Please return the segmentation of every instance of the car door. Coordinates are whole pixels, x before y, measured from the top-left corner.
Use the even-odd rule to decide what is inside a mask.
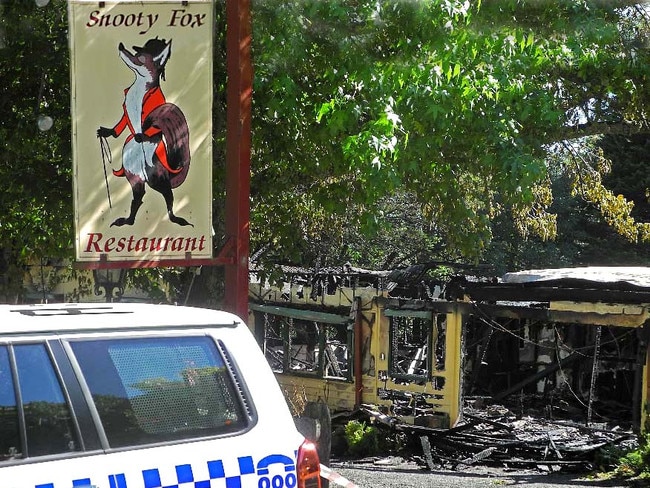
[[[272,423],[267,415],[261,421],[246,385],[224,342],[200,331],[193,333],[166,331],[154,333],[104,334],[55,338],[32,343],[13,343],[0,346],[0,403],[3,434],[0,443],[0,485],[4,488],[171,488],[257,487],[292,488],[296,486],[296,454],[302,438],[282,423]]]

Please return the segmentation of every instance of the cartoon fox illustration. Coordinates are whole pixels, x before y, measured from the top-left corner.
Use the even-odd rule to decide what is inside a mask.
[[[122,168],[113,171],[114,177],[126,177],[132,188],[132,199],[129,216],[117,218],[110,226],[133,225],[137,213],[142,204],[146,188],[146,184],[163,195],[170,221],[182,226],[193,225],[185,219],[174,214],[173,209],[174,198],[172,190],[183,183],[187,175],[190,163],[189,130],[184,114],[175,104],[166,102],[160,86],[160,79],[165,79],[165,66],[171,56],[171,42],[156,38],[147,40],[143,47],[133,46],[133,54],[121,42],[118,47],[119,57],[135,74],[134,83],[124,90],[123,115],[113,128],[98,127],[97,138],[118,137],[128,127],[129,133],[124,144],[122,154]]]

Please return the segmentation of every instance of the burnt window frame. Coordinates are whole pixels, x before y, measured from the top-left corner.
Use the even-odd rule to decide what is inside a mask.
[[[254,311],[256,336],[265,356],[269,362],[268,340],[282,341],[282,358],[274,358],[282,366],[281,370],[270,365],[275,374],[281,374],[320,379],[345,382],[352,382],[354,378],[354,331],[353,322],[349,317],[321,312],[308,312],[304,315],[299,311],[287,308],[266,306],[253,304],[250,308]],[[291,338],[291,329],[295,320],[315,324],[318,331],[318,356],[315,361],[317,369],[308,371],[303,371],[291,368],[290,348],[292,343]],[[346,374],[341,376],[325,375],[325,354],[321,351],[326,351],[328,327],[345,327],[346,337],[347,358],[345,362],[346,366]],[[275,336],[269,336],[269,316],[275,316],[280,329]]]
[[[434,376],[438,366],[433,362],[433,349],[434,345],[433,334],[434,319],[439,314],[435,314],[431,311],[406,310],[392,309],[384,309],[384,315],[389,319],[389,336],[388,359],[388,377],[395,380],[420,382],[425,381],[430,381]],[[396,319],[417,319],[427,323],[426,344],[427,349],[425,361],[426,369],[426,374],[410,374],[401,372],[397,370],[396,361],[395,344],[398,324],[396,324]]]

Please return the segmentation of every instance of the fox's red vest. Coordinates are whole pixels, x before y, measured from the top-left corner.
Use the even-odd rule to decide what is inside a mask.
[[[166,100],[160,87],[155,87],[148,90],[143,97],[143,102],[141,118],[141,124],[145,122],[146,117],[156,108],[166,103]],[[128,126],[130,133],[125,142],[125,146],[134,136],[135,132],[128,114],[125,101],[123,104],[123,116],[113,129],[118,137]],[[168,163],[165,145],[162,138],[156,148],[155,153],[159,160],[166,170],[173,174],[179,173],[183,168],[172,169]],[[162,131],[154,126],[152,126],[143,133],[149,137],[157,134]],[[116,177],[124,176],[125,171],[123,167],[118,170],[112,171]],[[124,91],[126,100],[127,87]]]

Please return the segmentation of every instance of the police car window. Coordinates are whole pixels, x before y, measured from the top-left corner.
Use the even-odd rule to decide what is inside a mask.
[[[20,440],[17,405],[15,391],[10,366],[8,352],[6,346],[0,346],[0,461],[10,460],[21,456]]]
[[[96,404],[110,447],[119,447],[214,435],[240,430],[246,426],[247,419],[242,410],[241,401],[224,362],[214,342],[206,337],[187,337],[183,338],[148,338],[82,341],[70,343]]]
[[[27,441],[27,456],[37,456],[75,451],[79,448],[70,411],[47,350],[43,344],[14,346],[18,380],[24,412]]]

